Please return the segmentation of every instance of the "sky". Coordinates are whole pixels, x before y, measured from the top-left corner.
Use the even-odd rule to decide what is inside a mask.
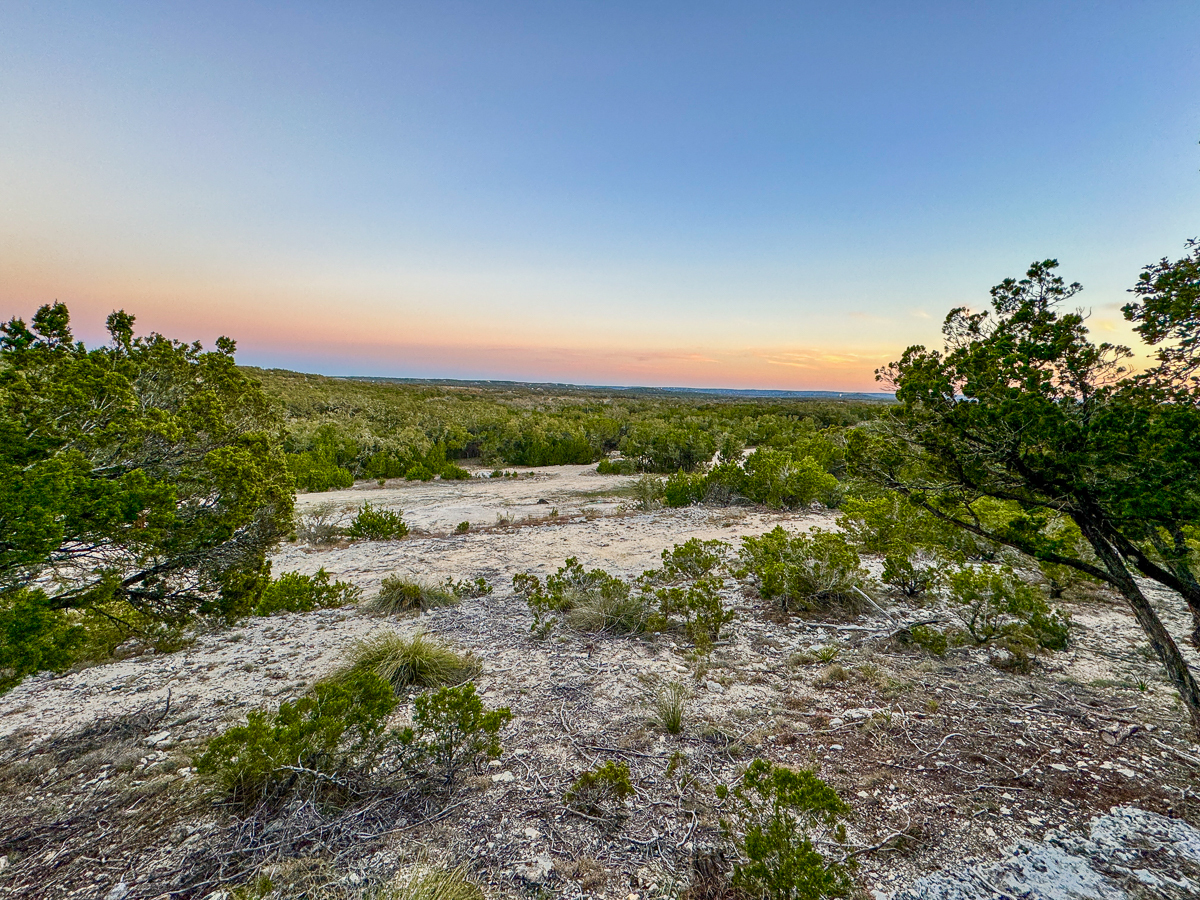
[[[1097,338],[1133,342],[1119,309],[1143,264],[1179,255],[1200,227],[1200,2],[983,3],[613,2],[49,3],[6,0],[0,7],[0,315],[28,317],[43,302],[67,302],[78,337],[101,343],[105,315],[119,307],[137,316],[138,329],[208,344],[220,333],[237,339],[241,363],[334,374],[776,389],[877,390],[872,373],[914,343],[938,346],[940,321],[952,306],[984,306],[990,286],[1052,256],[1068,281],[1080,281]]]

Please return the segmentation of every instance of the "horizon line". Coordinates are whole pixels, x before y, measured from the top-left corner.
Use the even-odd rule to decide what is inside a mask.
[[[408,376],[347,375],[306,372],[278,367],[244,366],[262,370],[350,381],[382,382],[458,386],[480,386],[570,389],[596,391],[682,393],[769,399],[804,398],[856,399],[878,402],[895,401],[895,392],[879,392],[844,390],[797,390],[762,388],[705,387],[637,385],[584,384],[550,381],[524,381],[513,379],[457,378],[439,378]]]

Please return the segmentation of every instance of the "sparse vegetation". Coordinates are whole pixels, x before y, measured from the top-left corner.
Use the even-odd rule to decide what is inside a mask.
[[[555,574],[547,578],[544,586],[537,576],[523,573],[513,577],[514,590],[525,599],[534,615],[533,630],[545,633],[562,615],[572,627],[587,632],[637,633],[645,629],[651,613],[644,598],[633,593],[626,582],[600,569],[586,571],[576,558],[569,558]]]
[[[457,599],[474,599],[490,595],[493,591],[493,587],[484,577],[480,576],[472,580],[462,579],[456,581],[448,576],[443,586]]]
[[[642,476],[635,482],[633,487],[634,495],[640,509],[648,511],[654,509],[660,505],[664,496],[664,485],[662,479],[647,474]]]
[[[331,544],[344,537],[344,530],[336,524],[337,508],[335,504],[323,504],[296,516],[294,532],[297,540],[316,546]]]
[[[401,876],[391,885],[379,892],[372,900],[485,900],[485,892],[463,867],[423,866]]]

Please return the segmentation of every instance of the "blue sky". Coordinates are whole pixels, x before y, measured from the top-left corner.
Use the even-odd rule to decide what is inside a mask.
[[[1067,280],[1082,280],[1099,337],[1127,339],[1117,308],[1143,263],[1181,250],[1200,227],[1200,3],[806,4],[737,3],[5,4],[0,11],[0,313],[25,315],[49,299],[69,302],[81,335],[98,340],[104,314],[124,306],[146,327],[183,338],[237,337],[243,362],[335,373],[777,388],[871,388],[871,372],[913,342],[936,343],[939,320],[952,305],[984,303],[988,287],[1042,257],[1059,257]]]

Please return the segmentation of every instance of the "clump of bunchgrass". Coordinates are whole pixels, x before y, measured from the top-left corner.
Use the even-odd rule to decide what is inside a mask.
[[[457,604],[459,598],[455,593],[443,585],[396,576],[388,576],[383,579],[378,594],[368,604],[371,610],[378,613],[390,615],[416,614],[429,609]]]
[[[582,594],[574,607],[566,611],[566,621],[571,628],[586,633],[609,632],[619,634],[634,634],[645,630],[651,612],[644,596],[630,592],[626,593],[597,591]]]
[[[366,670],[376,674],[391,685],[394,691],[399,692],[410,687],[434,687],[462,682],[478,674],[483,667],[472,654],[460,654],[443,641],[423,631],[419,631],[407,638],[392,632],[381,633],[358,642],[351,650],[347,672]]]
[[[677,735],[682,732],[684,715],[687,702],[690,696],[688,688],[680,682],[673,681],[659,687],[654,699],[654,708],[655,718],[659,725],[670,734]]]

